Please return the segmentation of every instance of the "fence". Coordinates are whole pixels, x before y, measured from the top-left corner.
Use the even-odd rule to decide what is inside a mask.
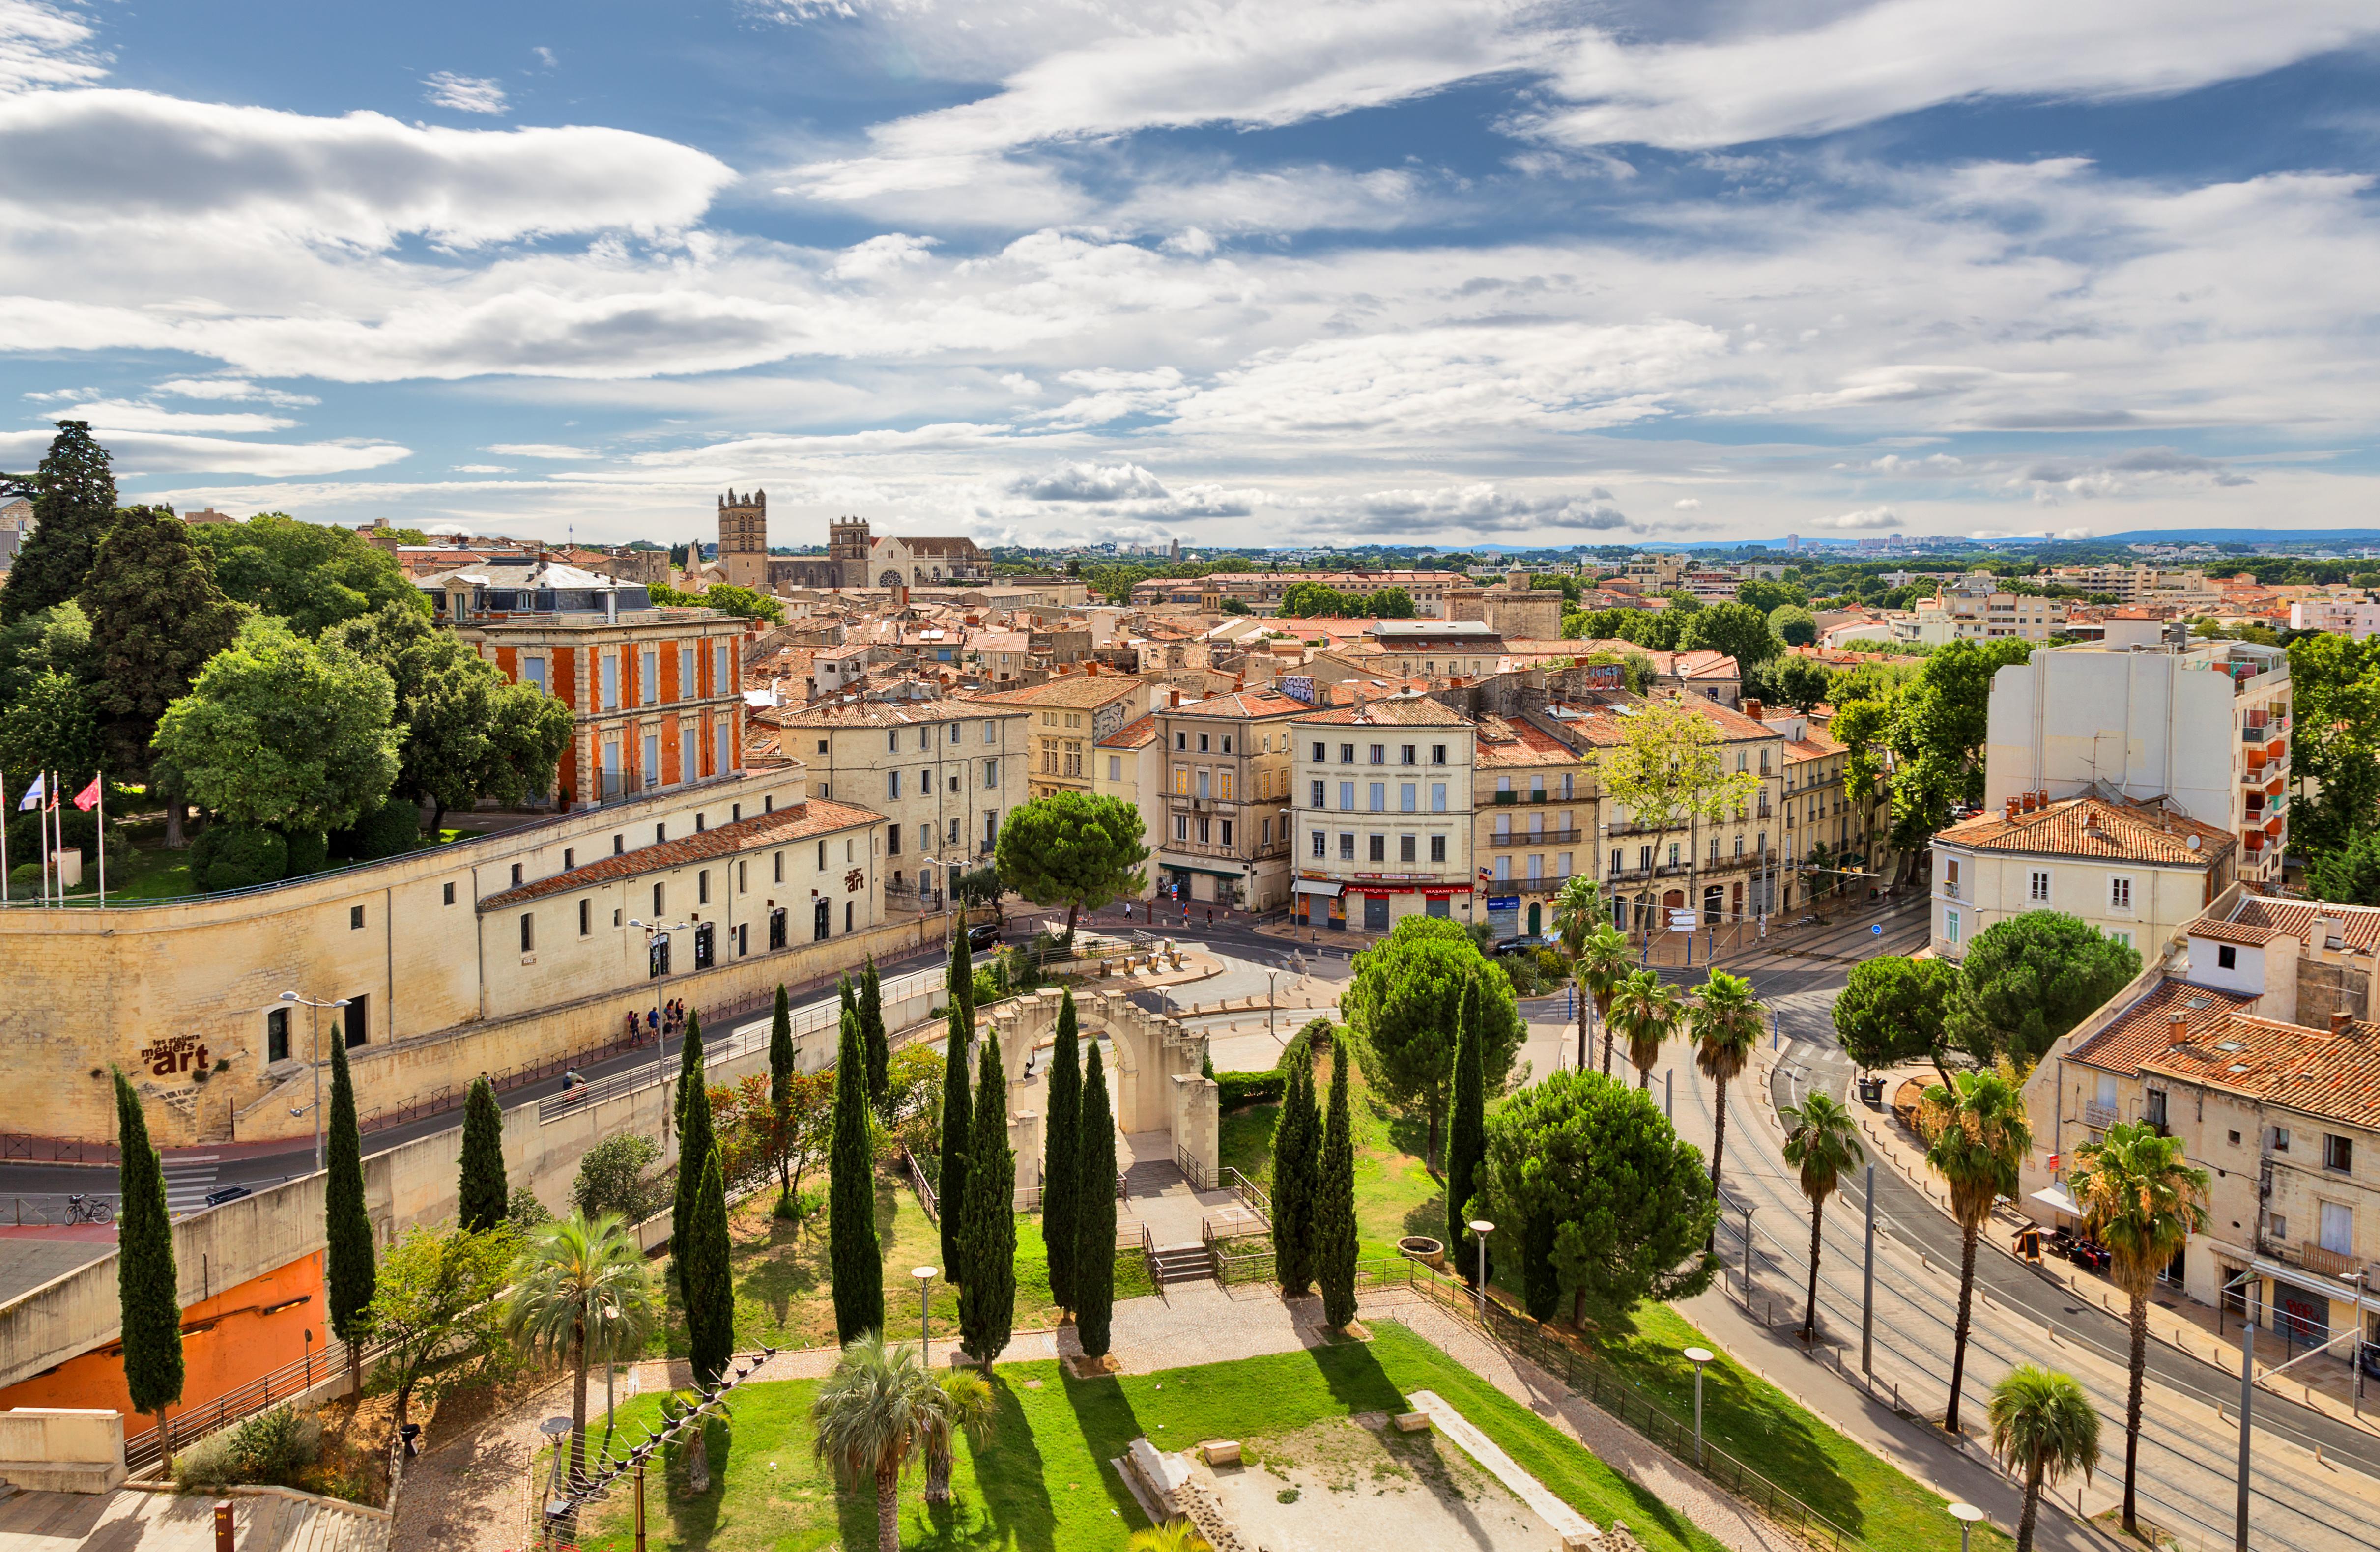
[[[83,1197],[85,1211],[79,1217],[71,1197],[65,1194],[52,1194],[31,1197],[15,1197],[11,1199],[10,1220],[13,1226],[61,1226],[82,1222],[98,1224],[113,1222],[115,1215],[120,1208],[120,1196],[114,1194],[92,1194]],[[89,1216],[89,1208],[104,1206],[109,1216],[104,1219]]]
[[[588,1049],[533,1063],[527,1063],[487,1074],[492,1085],[499,1094],[557,1076],[576,1067],[607,1061],[634,1049],[643,1042],[623,1038],[600,1047]],[[468,1086],[458,1088],[446,1086],[402,1107],[377,1111],[360,1121],[359,1131],[367,1134],[459,1109],[468,1097]]]
[[[114,1142],[86,1142],[70,1139],[0,1134],[0,1161],[25,1161],[116,1166],[119,1162],[116,1146]]]
[[[304,1357],[197,1406],[166,1413],[160,1425],[127,1438],[125,1449],[128,1475],[137,1478],[162,1461],[161,1440],[167,1439],[176,1449],[239,1422],[276,1403],[304,1395],[324,1381],[343,1374],[348,1354],[346,1345],[334,1340],[319,1352],[310,1350]],[[366,1373],[391,1344],[382,1343],[363,1349],[361,1370]]]

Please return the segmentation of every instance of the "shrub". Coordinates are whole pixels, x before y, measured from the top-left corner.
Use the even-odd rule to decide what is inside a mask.
[[[392,797],[379,808],[364,815],[354,827],[338,833],[333,843],[335,854],[358,861],[370,861],[398,855],[411,849],[419,836],[419,806],[409,798]]]
[[[218,1487],[234,1484],[288,1485],[320,1456],[322,1430],[319,1418],[284,1404],[266,1409],[228,1430],[205,1437],[176,1459],[176,1483],[184,1489]]]
[[[326,836],[306,831],[299,831],[286,837],[287,864],[285,876],[292,878],[322,871],[328,866],[328,848]]]
[[[1281,1099],[1285,1091],[1287,1073],[1283,1067],[1264,1071],[1220,1071],[1212,1074],[1220,1088],[1220,1108],[1226,1110]]]
[[[190,866],[192,876],[208,891],[243,889],[274,881],[287,876],[288,846],[278,833],[263,828],[220,824],[210,827],[193,846]]]
[[[507,1200],[506,1221],[513,1228],[525,1233],[543,1224],[553,1220],[553,1214],[545,1206],[529,1187],[523,1185],[513,1188]]]
[[[585,1153],[572,1188],[573,1203],[589,1218],[607,1212],[619,1214],[625,1223],[635,1224],[658,1211],[662,1194],[657,1183],[645,1179],[645,1171],[660,1158],[660,1150],[653,1139],[633,1133],[600,1142]]]
[[[97,814],[62,804],[58,818],[64,845],[80,851],[88,870],[96,862]],[[42,843],[39,835],[51,820],[46,812],[20,811],[10,816],[7,825],[7,847],[11,855],[39,858]],[[130,846],[119,824],[111,820],[107,830],[109,861],[119,866],[129,858]]]

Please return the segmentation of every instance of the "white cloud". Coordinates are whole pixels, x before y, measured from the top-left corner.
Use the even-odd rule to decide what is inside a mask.
[[[1036,380],[1020,372],[1002,373],[997,380],[1002,386],[1021,396],[1034,396],[1042,393],[1042,385]]]
[[[503,456],[521,457],[552,460],[586,460],[597,458],[601,455],[591,450],[565,444],[545,443],[499,443],[488,445],[484,450]]]
[[[2145,481],[2233,487],[2253,484],[2253,479],[2217,460],[2188,454],[2168,447],[2148,447],[2101,459],[2055,459],[2032,464],[2009,481],[2010,488],[2027,491],[2038,502],[2053,501],[2060,494],[2087,498],[2119,496]]]
[[[281,478],[315,476],[382,467],[412,455],[409,448],[377,440],[343,440],[306,443],[276,443],[236,441],[218,437],[144,431],[112,433],[105,439],[121,475],[209,472]],[[39,457],[55,433],[45,430],[0,433],[0,458],[21,460]]]
[[[154,394],[212,401],[262,401],[279,407],[300,407],[320,405],[319,396],[289,393],[237,378],[183,379],[171,379],[155,384],[151,391]]]
[[[492,79],[463,76],[441,70],[424,79],[424,100],[433,104],[456,111],[486,115],[503,115],[508,109],[507,96],[500,83]]]
[[[1815,529],[1858,530],[1880,530],[1900,528],[1905,525],[1892,507],[1880,505],[1853,511],[1837,515],[1805,520],[1802,526]]]
[[[874,280],[891,276],[906,268],[925,261],[939,239],[899,233],[888,233],[870,238],[844,251],[829,273],[842,279]]]
[[[450,467],[454,472],[472,474],[506,474],[516,472],[514,466],[489,464],[458,464]]]
[[[166,409],[148,403],[119,400],[100,400],[80,404],[60,413],[66,418],[88,420],[98,433],[131,431],[208,431],[235,434],[269,432],[291,428],[298,422],[282,417],[252,412],[194,413]]]
[[[1129,462],[1106,466],[1088,463],[1065,463],[1038,475],[1019,476],[1007,487],[1012,493],[1037,501],[1081,502],[1164,498],[1169,493],[1156,475],[1135,464]]]
[[[1700,510],[1703,504],[1699,498],[1687,497],[1679,499],[1672,503],[1673,510],[1688,512]]]
[[[59,6],[38,0],[0,0],[0,91],[79,86],[99,79],[106,73],[102,60],[89,46],[92,30],[82,18]]]
[[[1349,527],[1358,532],[1408,536],[1416,541],[1451,527],[1477,533],[1571,529],[1599,531],[1628,527],[1630,519],[1615,504],[1610,491],[1599,487],[1573,494],[1515,492],[1488,480],[1468,485],[1437,490],[1403,489],[1375,491],[1362,497]]]

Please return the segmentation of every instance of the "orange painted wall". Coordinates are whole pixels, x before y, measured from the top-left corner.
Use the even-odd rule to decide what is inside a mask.
[[[310,1330],[317,1355],[325,1349],[325,1330],[320,1258],[309,1255],[184,1309],[185,1385],[180,1411],[195,1408],[306,1355]],[[25,1407],[109,1408],[127,1414],[131,1412],[119,1348],[110,1344],[0,1391],[0,1409]],[[268,1316],[261,1310],[302,1296],[303,1302]],[[148,1425],[131,1425],[134,1433]]]

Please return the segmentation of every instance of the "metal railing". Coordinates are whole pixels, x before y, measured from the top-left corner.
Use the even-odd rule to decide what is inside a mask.
[[[913,1186],[917,1194],[922,1207],[929,1220],[939,1222],[937,1194],[913,1152],[904,1146],[902,1156]]]
[[[347,1345],[334,1340],[318,1351],[310,1348],[301,1360],[287,1364],[206,1402],[165,1413],[160,1425],[126,1438],[125,1456],[128,1473],[135,1478],[162,1461],[162,1444],[167,1440],[177,1449],[200,1438],[237,1424],[274,1404],[303,1394],[343,1370],[347,1361]],[[358,1372],[369,1373],[372,1363],[388,1350],[387,1342],[364,1347]]]
[[[120,1162],[115,1143],[0,1134],[0,1161],[31,1161],[116,1167]]]
[[[1494,848],[1536,844],[1576,843],[1585,832],[1577,827],[1560,830],[1524,831],[1497,831],[1491,832],[1490,843]]]
[[[1209,1188],[1204,1165],[1184,1145],[1176,1145],[1176,1163],[1184,1178],[1194,1189],[1202,1191]]]
[[[85,1209],[79,1214],[73,1197],[68,1194],[46,1194],[30,1197],[19,1196],[11,1198],[10,1219],[12,1226],[66,1226],[86,1223],[103,1226],[111,1226],[121,1206],[121,1196],[115,1194],[86,1194],[81,1198]],[[109,1215],[105,1219],[89,1216],[91,1207],[103,1207]]]
[[[1222,1171],[1224,1188],[1232,1190],[1242,1204],[1254,1212],[1269,1227],[1271,1220],[1271,1209],[1269,1195],[1250,1179],[1233,1167],[1224,1166]]]

